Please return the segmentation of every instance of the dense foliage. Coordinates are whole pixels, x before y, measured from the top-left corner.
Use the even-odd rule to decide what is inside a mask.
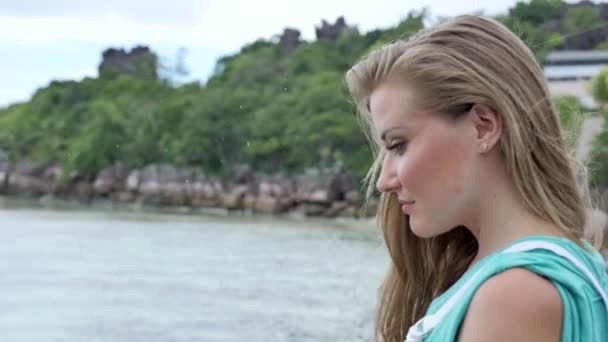
[[[215,72],[206,84],[191,83],[177,86],[167,79],[150,79],[150,65],[160,59],[155,57],[141,64],[145,66],[147,77],[102,71],[98,78],[88,78],[78,82],[54,82],[38,90],[30,101],[0,110],[0,148],[7,153],[11,161],[29,159],[41,163],[61,163],[68,170],[77,169],[90,176],[117,161],[123,161],[133,168],[152,163],[169,163],[179,166],[196,166],[208,173],[227,174],[236,164],[247,164],[258,170],[266,172],[297,172],[310,167],[341,165],[361,177],[371,162],[371,152],[356,119],[354,108],[346,92],[343,76],[348,67],[369,50],[384,43],[406,37],[423,27],[428,14],[424,11],[413,11],[394,27],[361,33],[355,28],[348,28],[335,40],[324,39],[302,43],[293,52],[284,53],[277,39],[260,40],[244,46],[239,53],[221,58],[217,63]],[[534,0],[528,3],[520,2],[500,19],[526,40],[540,59],[565,41],[559,33],[543,29],[541,24],[560,17],[562,2],[558,0]],[[598,17],[589,19],[580,11],[564,18],[569,33],[597,24]]]

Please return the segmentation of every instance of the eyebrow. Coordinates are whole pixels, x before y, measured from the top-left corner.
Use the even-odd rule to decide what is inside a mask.
[[[392,127],[388,129],[385,130],[381,135],[381,140],[383,141],[387,140],[386,139],[387,134],[394,130],[403,129],[407,128],[407,126],[395,126],[397,127]]]

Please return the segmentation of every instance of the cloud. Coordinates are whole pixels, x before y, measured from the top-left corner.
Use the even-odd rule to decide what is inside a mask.
[[[412,10],[419,10],[426,7],[430,10],[430,14],[434,16],[440,15],[444,16],[475,12],[482,9],[488,14],[496,14],[504,11],[514,4],[515,0],[494,0],[481,5],[478,1],[428,0],[416,0],[405,2],[398,0],[380,0],[372,2],[314,0],[300,1],[261,0],[253,1],[223,0],[208,3],[203,13],[197,31],[207,35],[202,35],[200,39],[208,44],[233,48],[261,37],[268,38],[273,35],[281,33],[285,27],[292,27],[300,29],[305,39],[315,39],[315,26],[319,26],[322,19],[333,22],[340,16],[344,16],[348,24],[357,26],[363,31],[394,26]],[[210,31],[215,33],[209,37]]]
[[[166,1],[120,0],[106,0],[102,2],[88,2],[69,0],[61,0],[40,2],[5,0],[0,7],[0,41],[34,45],[53,44],[64,41],[94,42],[107,44],[168,43],[196,48],[202,47],[233,51],[245,44],[260,38],[269,38],[282,32],[285,26],[300,29],[305,39],[314,39],[314,28],[324,19],[333,22],[338,16],[345,16],[347,23],[357,25],[362,31],[393,26],[411,10],[429,6],[432,15],[451,15],[485,8],[492,12],[503,10],[513,4],[513,0],[497,0],[483,6],[471,1],[467,2],[448,0],[410,1],[406,7],[401,0],[376,0],[373,7],[367,2],[312,0],[303,1],[262,0],[252,1],[226,0],[207,1],[185,0]]]
[[[361,31],[394,26],[411,11],[428,7],[431,15],[455,15],[482,9],[489,14],[501,12],[514,5],[515,0],[494,0],[485,2],[444,0],[412,0],[405,3],[401,0],[377,0],[373,2],[312,0],[289,1],[279,0],[175,0],[171,1],[147,0],[107,0],[101,1],[61,0],[38,1],[26,0],[1,0],[0,5],[0,50],[8,52],[0,55],[0,104],[23,99],[36,88],[47,84],[52,79],[79,78],[83,75],[93,73],[99,62],[101,51],[108,47],[130,48],[140,44],[149,45],[162,56],[172,57],[177,48],[184,46],[190,51],[186,61],[191,68],[192,76],[204,80],[212,70],[215,60],[222,55],[233,53],[245,44],[260,38],[270,38],[280,33],[287,27],[299,29],[304,39],[315,40],[315,26],[319,26],[323,19],[333,23],[339,16],[344,16],[348,25],[356,25]]]
[[[34,16],[18,17],[0,15],[0,42],[34,46],[42,46],[71,41],[82,42],[91,42],[108,44],[119,43],[158,42],[173,42],[178,43],[185,28],[178,25],[153,25],[131,21],[119,16],[109,14],[100,15],[93,20],[91,18],[71,16],[61,16],[39,17]]]
[[[23,0],[3,0],[0,6],[0,14],[7,16],[22,17],[70,17],[95,18],[108,15],[121,17],[129,21],[153,24],[177,24],[196,21],[200,12],[204,7],[205,1],[187,0],[162,1],[156,0],[115,0],[93,1],[71,0],[31,1]]]

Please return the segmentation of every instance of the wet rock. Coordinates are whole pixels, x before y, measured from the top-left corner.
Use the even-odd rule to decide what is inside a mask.
[[[276,214],[283,213],[290,209],[292,205],[292,201],[287,198],[282,198],[266,196],[261,196],[256,199],[255,206],[255,211],[263,213],[272,214]]]
[[[258,186],[258,196],[265,196],[283,198],[291,198],[294,196],[296,187],[293,180],[283,175],[277,174],[279,175],[267,176],[268,177],[261,176],[257,177],[260,179]]]
[[[93,188],[96,195],[106,196],[112,192],[117,192],[125,190],[125,183],[129,175],[129,171],[126,164],[119,162],[108,168],[101,170],[98,174],[93,184]]]
[[[124,74],[144,80],[157,80],[158,76],[157,72],[158,68],[158,58],[155,53],[145,46],[138,46],[129,51],[122,49],[111,48],[104,51],[102,55],[102,61],[98,68],[99,75],[104,78],[113,77]]]
[[[346,194],[355,189],[355,182],[353,177],[339,170],[310,170],[305,174],[300,176],[296,176],[296,184],[295,199],[300,202],[305,203],[312,203],[329,205],[334,201],[342,201],[346,199]]]
[[[244,209],[244,200],[245,196],[250,190],[250,185],[237,185],[228,191],[220,195],[220,202],[223,208],[234,210],[235,209]]]
[[[125,187],[126,185],[126,190],[131,192],[133,193],[137,193],[139,189],[141,182],[141,172],[138,170],[134,170],[127,176]]]
[[[361,214],[360,209],[355,206],[351,205],[349,205],[341,211],[338,215],[340,217],[356,218],[361,216]]]
[[[8,179],[11,169],[10,164],[8,160],[4,159],[2,154],[0,152],[0,193],[2,193],[6,192],[6,189],[8,185]]]
[[[279,39],[279,47],[282,52],[285,56],[292,54],[295,49],[303,43],[300,39],[301,34],[299,30],[289,28],[285,28]]]
[[[129,191],[117,191],[119,192],[112,193],[111,197],[113,201],[125,203],[132,202],[136,200],[136,198],[135,194]]]
[[[340,215],[343,211],[349,207],[349,204],[346,202],[340,201],[342,202],[333,202],[331,206],[324,214],[327,217],[336,217]]]
[[[233,179],[234,183],[239,184],[251,184],[255,183],[255,174],[251,167],[248,165],[241,165],[236,167],[235,166]]]
[[[209,178],[196,169],[179,168],[168,164],[155,164],[146,166],[142,169],[129,171],[125,164],[117,163],[111,167],[101,170],[94,179],[81,172],[73,171],[66,180],[62,180],[63,170],[60,165],[41,166],[29,161],[20,162],[12,169],[0,157],[0,191],[10,190],[10,193],[38,195],[50,194],[75,198],[88,201],[95,197],[107,197],[116,202],[131,202],[136,201],[150,204],[186,207],[218,207],[231,210],[245,210],[270,214],[280,214],[292,211],[308,216],[345,217],[374,216],[377,208],[377,202],[371,201],[367,208],[359,209],[361,199],[353,177],[340,168],[311,170],[298,176],[268,175],[253,172],[249,166],[245,165],[235,168],[234,179],[230,182],[221,182],[216,179]]]
[[[253,194],[249,192],[245,194],[243,201],[243,209],[251,211],[256,211],[256,203],[258,198]]]
[[[139,178],[139,183],[138,192],[146,203],[168,205],[184,205],[188,203],[189,199],[187,195],[187,185],[192,177],[188,171],[180,170],[171,165],[165,164],[160,164],[156,165],[150,165],[141,170]]]
[[[221,183],[219,181],[207,179],[200,177],[191,187],[191,202],[193,206],[202,207],[216,207],[221,206],[221,201],[220,196],[223,191]]]
[[[344,17],[340,16],[334,24],[329,24],[326,20],[322,20],[321,27],[315,27],[316,34],[317,40],[327,40],[333,42],[337,41],[345,30],[348,28],[345,21]]]
[[[8,176],[8,180],[6,180],[6,192],[13,194],[21,194],[31,196],[37,196],[52,192],[53,188],[54,188],[52,183],[43,179],[44,167],[31,161],[19,161],[15,166],[13,171]]]
[[[345,193],[344,200],[348,203],[357,205],[361,203],[361,196],[359,192],[355,190],[350,190]]]
[[[306,216],[324,216],[324,214],[328,208],[324,205],[316,203],[302,203],[295,208],[294,211],[298,212]]]
[[[372,197],[363,207],[361,211],[363,216],[366,217],[372,217],[376,216],[378,209],[379,205],[379,201],[377,199],[373,198]]]
[[[91,183],[85,182],[78,182],[74,184],[73,184],[72,188],[73,190],[72,194],[79,200],[82,202],[90,202],[94,194],[93,187]]]

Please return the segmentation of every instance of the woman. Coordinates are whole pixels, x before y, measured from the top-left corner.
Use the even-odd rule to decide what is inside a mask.
[[[583,230],[588,205],[579,186],[563,140],[557,115],[551,103],[542,72],[533,54],[519,38],[494,19],[464,15],[372,52],[349,70],[345,78],[375,148],[376,159],[368,176],[368,198],[375,184],[382,195],[378,215],[392,262],[380,298],[376,335],[381,341],[520,341],[608,341],[608,279],[603,258],[589,242]]]

